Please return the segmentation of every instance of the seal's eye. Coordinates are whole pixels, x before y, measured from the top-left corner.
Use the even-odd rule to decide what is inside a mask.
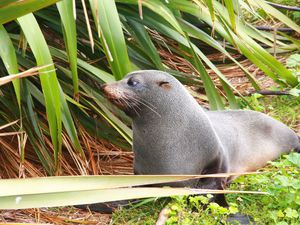
[[[128,85],[133,87],[137,85],[139,82],[138,81],[131,78],[129,79],[128,79],[127,83]]]
[[[161,81],[156,83],[161,87],[165,89],[171,89],[171,84],[169,82],[165,81]]]
[[[158,83],[160,87],[161,86],[168,85],[170,83],[166,81],[162,81]]]

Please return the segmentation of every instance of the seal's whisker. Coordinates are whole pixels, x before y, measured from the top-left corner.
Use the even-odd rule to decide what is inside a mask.
[[[132,99],[133,100],[145,106],[160,117],[162,116],[154,109],[150,106],[143,102],[137,98],[131,97]]]
[[[133,96],[130,96],[128,99],[128,96],[124,95],[123,97],[129,100],[136,100],[136,102],[141,103],[142,102],[153,109],[153,110],[157,108],[157,107],[152,104],[149,102],[140,98],[137,98]]]
[[[147,104],[152,107],[152,108],[157,109],[157,107],[151,103],[143,99],[139,98],[138,99],[146,104]]]
[[[125,97],[127,96],[123,96],[119,99],[122,100],[124,103],[125,104],[129,107],[127,108],[129,108],[133,109],[138,116],[139,118],[140,116],[140,115],[136,109],[135,106],[138,106],[135,104],[131,104],[130,100],[129,102],[128,99]],[[140,108],[139,109],[140,111]]]
[[[137,104],[129,104],[132,102],[128,101],[125,100],[127,99],[124,99],[124,101],[128,102],[127,103],[129,106],[129,108],[133,109],[138,116],[139,118],[140,116],[140,115],[138,111],[139,110],[140,112],[141,110],[138,106]],[[137,109],[138,107],[138,110]]]

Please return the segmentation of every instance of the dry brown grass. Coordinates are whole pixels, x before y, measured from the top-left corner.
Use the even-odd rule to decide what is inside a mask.
[[[40,223],[45,224],[66,225],[77,225],[81,224],[92,225],[100,225],[109,224],[112,216],[108,214],[104,214],[82,210],[72,207],[61,207],[59,208],[42,208],[38,209],[16,210],[0,210],[0,222],[5,224],[6,223]]]

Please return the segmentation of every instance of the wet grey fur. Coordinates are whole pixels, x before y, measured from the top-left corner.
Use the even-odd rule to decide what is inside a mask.
[[[288,152],[293,149],[300,149],[299,137],[285,125],[264,114],[255,111],[241,110],[205,111],[186,90],[182,84],[169,74],[159,71],[147,70],[131,73],[119,82],[112,84],[116,92],[125,96],[130,107],[124,110],[133,118],[133,148],[135,157],[134,168],[136,174],[198,174],[228,172],[235,172],[254,171],[264,166],[266,162],[277,158],[284,152]],[[208,188],[222,188],[229,180],[221,179],[209,180],[208,182],[196,180],[176,185]],[[128,78],[139,83],[133,87],[127,84]],[[139,99],[139,103],[130,99]]]

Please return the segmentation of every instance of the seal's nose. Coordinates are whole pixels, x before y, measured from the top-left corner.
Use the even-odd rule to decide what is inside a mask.
[[[101,92],[105,92],[105,88],[107,87],[107,84],[104,84],[100,86],[100,90]]]

